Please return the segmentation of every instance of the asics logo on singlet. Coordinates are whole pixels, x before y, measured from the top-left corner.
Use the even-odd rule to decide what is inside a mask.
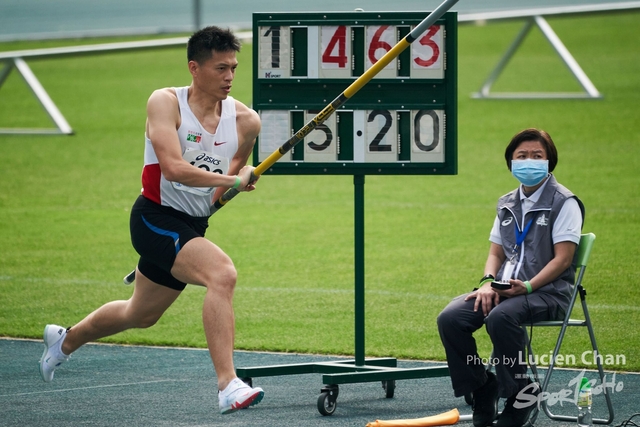
[[[513,220],[513,217],[510,217],[502,221],[501,225],[503,226],[507,226],[511,224]]]
[[[197,156],[195,160],[210,163],[217,166],[221,163],[221,160],[211,156],[204,154],[202,154]]]
[[[201,139],[201,134],[197,132],[188,131],[187,137],[187,141],[191,142],[200,143]]]

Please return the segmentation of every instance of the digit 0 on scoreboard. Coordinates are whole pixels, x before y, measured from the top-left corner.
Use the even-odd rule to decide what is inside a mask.
[[[267,173],[296,174],[457,174],[457,14],[449,11],[421,35],[323,123],[319,125],[269,169]],[[253,106],[262,119],[262,129],[254,149],[254,165],[259,164],[325,107],[423,20],[428,12],[343,12],[329,13],[311,12],[307,13],[254,13],[253,18],[254,71]]]
[[[445,160],[444,155],[444,130],[445,118],[444,111],[440,110],[415,110],[411,112],[411,135],[410,144],[411,148],[410,155],[411,162],[442,162]]]

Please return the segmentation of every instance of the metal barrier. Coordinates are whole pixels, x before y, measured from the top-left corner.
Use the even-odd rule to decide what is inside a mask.
[[[13,69],[17,70],[55,125],[55,128],[0,128],[0,134],[64,134],[69,135],[73,134],[73,130],[26,62],[27,58],[41,58],[84,55],[120,51],[144,50],[155,48],[163,48],[183,45],[186,46],[188,37],[179,37],[154,40],[123,42],[63,47],[4,52],[0,53],[0,63],[4,65],[0,70],[0,89]],[[251,32],[240,32],[235,35],[242,40],[251,40]]]
[[[460,22],[472,22],[521,19],[526,19],[525,24],[496,66],[476,93],[471,96],[475,98],[508,98],[512,99],[573,98],[601,99],[602,96],[554,31],[544,17],[553,16],[592,13],[603,13],[640,8],[640,1],[624,1],[620,2],[605,2],[598,4],[590,4],[570,6],[560,6],[533,8],[513,11],[509,10],[468,14],[458,16]],[[491,88],[534,26],[539,29],[582,88],[584,92],[524,92],[504,93],[491,92]]]

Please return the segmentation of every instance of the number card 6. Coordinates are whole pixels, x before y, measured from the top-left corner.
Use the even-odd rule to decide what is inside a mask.
[[[370,68],[374,64],[397,44],[396,26],[382,25],[380,26],[366,26],[366,33],[365,58],[366,69]],[[397,75],[397,60],[394,59],[373,78],[395,78]]]

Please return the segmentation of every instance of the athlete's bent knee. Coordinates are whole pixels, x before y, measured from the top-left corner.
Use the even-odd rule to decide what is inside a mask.
[[[230,284],[235,285],[235,284],[237,280],[237,271],[233,263],[231,262],[230,262],[224,266],[223,276]]]
[[[217,263],[207,274],[207,278],[205,281],[206,287],[212,290],[230,292],[234,291],[237,278],[237,271],[232,261],[228,257],[226,260]]]
[[[161,315],[151,314],[147,314],[149,315],[139,316],[134,319],[134,328],[145,329],[155,325],[159,319],[160,319]]]

